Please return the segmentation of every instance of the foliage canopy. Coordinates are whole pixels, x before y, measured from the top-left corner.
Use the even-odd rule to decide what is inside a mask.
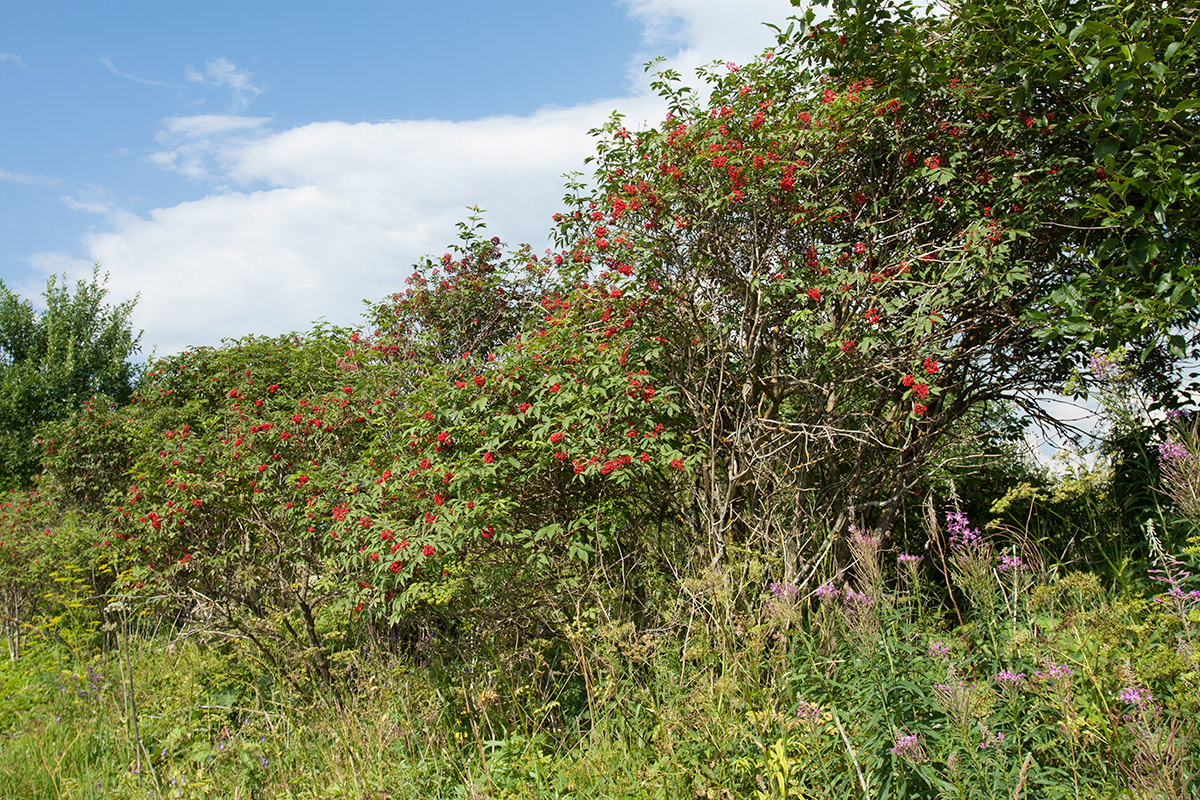
[[[107,290],[97,268],[90,280],[77,280],[74,290],[51,275],[42,297],[46,309],[38,314],[31,301],[21,299],[0,281],[0,488],[26,485],[38,470],[39,453],[34,441],[37,425],[68,415],[92,395],[101,394],[120,404],[128,400],[137,371],[131,359],[137,352],[140,335],[132,330],[131,315],[135,301],[131,300],[112,305],[106,303]]]

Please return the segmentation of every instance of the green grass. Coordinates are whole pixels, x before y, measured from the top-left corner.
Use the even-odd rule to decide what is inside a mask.
[[[699,798],[997,798],[1188,797],[1187,779],[1200,765],[1186,721],[1198,715],[1196,610],[1181,616],[1167,603],[1107,593],[1094,576],[1074,573],[1043,584],[1026,578],[992,593],[994,608],[964,607],[965,625],[951,628],[927,584],[880,590],[871,604],[854,605],[756,585],[744,570],[717,569],[683,584],[644,628],[622,620],[599,625],[578,619],[519,651],[491,649],[489,661],[463,636],[448,636],[420,658],[362,647],[336,654],[340,682],[335,693],[271,671],[241,641],[143,630],[130,636],[130,656],[98,634],[75,637],[33,636],[20,660],[0,663],[0,798]],[[1154,700],[1143,707],[1122,702],[1121,691],[1134,687]],[[1015,686],[995,681],[1002,669],[1026,676]],[[901,737],[916,734],[916,747],[896,753]],[[1149,773],[1178,776],[1155,788]],[[1147,784],[1131,795],[1130,782]]]

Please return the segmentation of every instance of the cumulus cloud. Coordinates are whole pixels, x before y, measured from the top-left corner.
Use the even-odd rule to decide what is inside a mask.
[[[232,115],[196,115],[166,119],[154,137],[162,149],[151,154],[148,160],[161,167],[179,172],[191,178],[201,180],[219,180],[231,154],[241,145],[266,133],[270,118]]]
[[[461,122],[315,123],[230,144],[213,137],[202,154],[185,142],[169,155],[178,164],[195,157],[200,161],[186,168],[202,175],[218,174],[236,187],[124,222],[84,239],[88,254],[111,271],[110,287],[117,297],[142,293],[135,321],[164,353],[237,335],[303,329],[320,316],[344,325],[357,322],[364,298],[377,299],[402,287],[410,267],[422,254],[442,252],[470,205],[484,206],[490,227],[508,240],[543,245],[561,194],[561,173],[580,167],[592,144],[585,130],[601,123],[613,107],[606,103],[539,112],[527,117],[501,117]]]
[[[775,44],[775,33],[762,23],[767,22],[786,28],[786,18],[798,11],[782,0],[739,0],[735,7],[726,0],[621,0],[630,15],[642,24],[642,52],[633,67],[633,80],[640,80],[642,63],[659,55],[668,54],[669,65],[687,79],[692,77],[697,67],[707,65],[716,60],[746,61]]]
[[[485,208],[489,230],[510,242],[546,247],[551,215],[561,206],[562,173],[581,169],[594,144],[586,132],[619,108],[631,128],[662,118],[661,102],[648,92],[639,67],[627,95],[565,108],[547,108],[525,116],[500,116],[469,121],[403,120],[377,123],[319,122],[274,131],[269,119],[232,114],[177,117],[162,122],[152,162],[196,179],[208,195],[140,216],[108,212],[109,226],[85,237],[86,263],[58,254],[41,254],[39,265],[85,275],[94,261],[110,272],[113,297],[140,296],[134,322],[145,330],[144,341],[164,353],[251,333],[269,334],[304,329],[320,316],[342,325],[359,321],[363,298],[377,299],[401,288],[412,264],[424,255],[441,253],[472,205]],[[792,9],[780,0],[748,0],[737,5],[709,0],[626,0],[628,12],[644,25],[647,52],[672,39],[673,66],[680,69],[717,59],[748,60],[775,41],[758,19],[783,19]],[[229,89],[242,109],[262,90],[230,62],[218,58],[187,74],[190,82]]]

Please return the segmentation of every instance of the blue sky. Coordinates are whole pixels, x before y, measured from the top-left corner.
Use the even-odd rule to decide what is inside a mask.
[[[786,0],[627,0],[619,2],[351,2],[114,2],[0,1],[0,96],[7,124],[0,128],[0,279],[26,297],[39,294],[49,273],[86,277],[95,261],[109,273],[113,299],[141,295],[134,322],[145,330],[144,345],[163,353],[251,333],[267,334],[307,328],[319,316],[340,324],[357,324],[363,302],[401,288],[409,266],[425,253],[441,253],[470,204],[484,207],[492,231],[510,241],[543,244],[561,193],[561,173],[581,168],[591,146],[586,131],[620,109],[635,126],[662,116],[640,65],[660,54],[687,75],[701,62],[750,59],[774,42],[762,20],[782,23],[794,10]]]

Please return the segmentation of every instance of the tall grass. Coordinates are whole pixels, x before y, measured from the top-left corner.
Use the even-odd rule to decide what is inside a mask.
[[[1044,579],[1003,543],[986,540],[964,522],[945,554],[964,618],[961,626],[934,580],[939,554],[898,554],[873,532],[855,531],[848,542],[854,563],[838,581],[802,590],[768,580],[773,565],[749,556],[698,572],[655,600],[656,614],[607,616],[599,595],[576,614],[546,617],[546,636],[515,651],[482,646],[461,631],[417,653],[355,644],[335,656],[341,691],[335,696],[273,671],[239,640],[129,626],[128,651],[85,619],[75,621],[90,637],[34,636],[25,655],[0,666],[0,796],[8,798],[600,798],[987,798],[1192,797],[1200,764],[1190,720],[1199,716],[1196,604],[1108,593],[1091,574],[1071,573]]]

